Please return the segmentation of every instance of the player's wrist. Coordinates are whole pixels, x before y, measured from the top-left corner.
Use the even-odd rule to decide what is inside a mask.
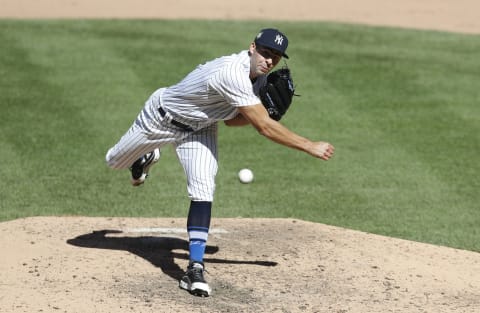
[[[315,147],[315,143],[309,140],[306,140],[306,142],[304,146],[305,147],[304,151],[309,154],[311,155],[315,155],[316,148]]]

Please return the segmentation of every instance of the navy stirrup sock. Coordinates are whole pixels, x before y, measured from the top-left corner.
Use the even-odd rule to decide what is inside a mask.
[[[212,202],[204,201],[191,201],[188,217],[187,223],[187,227],[189,238],[189,243],[190,261],[203,262],[210,224],[211,216],[211,212]]]

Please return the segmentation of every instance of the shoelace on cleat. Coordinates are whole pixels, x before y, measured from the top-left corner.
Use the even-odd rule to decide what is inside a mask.
[[[204,269],[200,268],[198,268],[192,267],[190,270],[192,274],[192,277],[194,281],[198,281],[205,282],[203,275],[203,272],[207,272]]]

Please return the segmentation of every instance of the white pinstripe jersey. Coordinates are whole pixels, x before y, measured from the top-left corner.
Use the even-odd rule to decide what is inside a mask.
[[[239,53],[221,57],[200,65],[186,76],[182,81],[165,89],[161,97],[161,105],[174,116],[176,120],[182,121],[188,124],[203,127],[220,120],[227,120],[236,116],[238,112],[238,107],[258,104],[262,102],[258,97],[258,88],[265,83],[266,75],[258,77],[253,85],[250,79],[250,59],[247,49]]]

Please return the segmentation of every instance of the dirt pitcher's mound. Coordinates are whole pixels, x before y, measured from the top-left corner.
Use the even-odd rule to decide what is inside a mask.
[[[177,282],[187,264],[187,237],[184,219],[161,219],[52,217],[48,218],[30,218],[0,223],[0,245],[2,249],[2,261],[0,265],[0,312],[255,312],[477,312],[480,307],[480,254],[466,251],[395,239],[297,220],[277,219],[214,219],[206,255],[207,277],[213,289],[213,295],[208,298],[197,298],[178,288]]]

